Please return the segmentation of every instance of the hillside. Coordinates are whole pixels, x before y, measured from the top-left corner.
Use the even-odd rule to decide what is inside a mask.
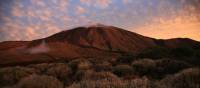
[[[79,58],[83,57],[90,58],[115,58],[120,56],[125,53],[128,53],[137,54],[144,51],[145,50],[154,47],[162,47],[170,49],[177,48],[181,46],[195,48],[200,46],[200,43],[196,41],[189,39],[181,39],[181,38],[165,40],[159,40],[143,36],[117,27],[101,25],[101,26],[78,27],[73,29],[60,32],[48,37],[41,39],[30,41],[22,41],[4,42],[0,43],[0,65],[4,66],[8,65],[25,64],[34,63],[49,62],[63,60],[70,60],[74,58]]]

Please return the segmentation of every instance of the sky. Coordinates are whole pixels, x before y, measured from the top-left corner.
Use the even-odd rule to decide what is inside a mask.
[[[44,38],[61,31],[70,29],[81,26],[86,26],[93,25],[99,23],[106,25],[110,25],[118,27],[150,37],[161,39],[178,38],[178,37],[185,38],[190,38],[195,40],[200,41],[200,0],[0,0],[0,41],[28,41],[36,39]]]

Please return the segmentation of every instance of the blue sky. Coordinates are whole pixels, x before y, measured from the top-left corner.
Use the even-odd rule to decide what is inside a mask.
[[[80,26],[87,26],[98,23],[115,26],[129,30],[147,36],[157,38],[168,38],[185,37],[200,40],[200,19],[199,12],[200,8],[199,4],[200,0],[0,0],[0,41],[28,40],[32,40],[46,37],[55,33],[65,30]]]

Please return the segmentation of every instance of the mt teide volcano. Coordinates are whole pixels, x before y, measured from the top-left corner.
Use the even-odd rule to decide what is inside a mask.
[[[110,26],[104,26],[100,26],[80,27],[70,30],[63,31],[59,33],[53,35],[46,38],[31,41],[21,42],[20,41],[14,42],[4,42],[0,43],[0,64],[3,65],[27,64],[32,63],[48,62],[51,61],[64,60],[76,58],[112,58],[120,56],[122,52],[125,53],[137,53],[143,50],[151,47],[160,46],[170,48],[178,47],[181,44],[189,46],[195,46],[200,44],[200,43],[189,39],[182,39],[162,40],[158,40],[140,35],[135,33],[124,30],[116,27]]]
[[[144,49],[148,47],[154,46],[155,44],[151,38],[148,38],[135,33],[130,32],[122,29],[110,26],[92,26],[90,27],[82,27],[76,28],[72,30],[67,30],[49,37],[45,38],[46,41],[51,42],[66,42],[77,46],[84,47],[93,48],[101,50],[110,51],[116,51],[131,52],[135,52],[139,50]]]

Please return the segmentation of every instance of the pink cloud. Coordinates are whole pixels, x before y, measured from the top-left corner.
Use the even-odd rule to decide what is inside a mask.
[[[40,23],[36,24],[31,23],[24,25],[25,24],[18,20],[14,20],[9,17],[4,17],[5,24],[3,25],[1,29],[1,33],[0,34],[2,33],[7,36],[3,36],[4,38],[2,39],[7,40],[30,40],[42,38],[49,36],[60,31],[62,30],[58,27],[59,26],[53,23],[49,22],[48,22],[44,24],[38,24]]]
[[[112,2],[112,0],[79,0],[82,1],[80,2],[89,6],[93,6],[98,7],[103,9],[104,8],[108,7]]]
[[[122,0],[124,4],[127,4],[131,2],[131,0]]]
[[[63,13],[67,13],[68,0],[49,0],[49,3],[53,3],[54,4],[53,9],[48,7],[46,4],[47,3],[43,0],[31,0],[31,6],[24,8],[24,5],[18,0],[14,0],[14,4],[11,9],[11,15],[13,16],[2,16],[4,22],[2,26],[1,24],[1,31],[0,35],[2,36],[3,34],[3,38],[0,38],[0,41],[9,40],[32,40],[46,37],[56,33],[60,31],[65,28],[62,28],[61,25],[55,24],[59,21],[56,21],[52,18],[60,19],[58,20],[66,25],[71,20],[69,16],[66,14]],[[21,17],[27,17],[26,22],[22,20],[21,21]],[[39,6],[38,5],[42,7],[39,9],[35,9],[34,5],[35,6]],[[58,15],[58,12],[65,15]],[[13,17],[16,17],[20,19],[13,19]],[[38,23],[37,23],[33,21],[37,19]]]
[[[35,5],[45,7],[46,5],[44,1],[45,0],[31,0],[31,3]]]
[[[81,7],[82,6],[77,6],[76,8],[77,14],[82,14],[86,12],[85,8]]]
[[[23,17],[24,13],[25,14],[24,10],[22,10],[23,6],[20,2],[16,0],[14,3],[14,5],[11,9],[11,12],[12,16],[19,17]]]

